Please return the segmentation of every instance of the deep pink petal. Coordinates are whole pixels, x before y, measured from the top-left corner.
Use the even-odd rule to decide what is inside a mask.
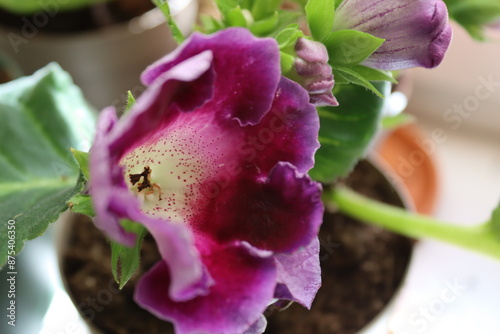
[[[318,290],[321,285],[321,270],[319,260],[319,253],[320,247],[318,238],[315,238],[309,245],[291,254],[280,254],[276,255],[277,271],[278,281],[280,284],[275,293],[275,297],[279,299],[283,299],[295,301],[301,304],[307,308],[310,308]]]
[[[226,186],[203,210],[200,217],[195,217],[192,224],[195,230],[211,236],[221,243],[241,240],[245,240],[257,248],[277,252],[291,252],[301,247],[307,246],[316,236],[322,221],[323,209],[321,198],[321,188],[318,183],[311,181],[309,177],[299,174],[294,166],[287,163],[279,163],[270,173],[267,179],[261,181],[243,178]]]
[[[177,334],[211,333],[224,334],[242,333],[260,320],[261,315],[272,298],[276,279],[276,272],[273,257],[262,258],[254,256],[249,250],[249,245],[242,244],[213,249],[212,253],[203,255],[203,260],[215,282],[207,296],[200,296],[192,300],[181,303],[172,301],[166,288],[170,279],[168,268],[162,261],[143,276],[136,287],[135,294],[135,299],[137,303],[160,318],[174,323]]]
[[[101,112],[97,126],[96,136],[90,154],[90,172],[92,176],[90,184],[94,201],[93,202],[94,209],[97,214],[94,220],[96,226],[106,232],[112,239],[128,246],[132,246],[135,241],[135,234],[126,232],[120,224],[120,219],[126,217],[122,214],[118,214],[108,209],[116,199],[114,194],[122,192],[125,185],[122,177],[119,179],[113,179],[112,177],[114,167],[110,160],[110,155],[108,149],[108,143],[106,135],[113,129],[117,121],[116,112],[114,108],[107,108]],[[132,197],[128,199],[124,199],[124,205],[128,206],[138,206],[137,198]],[[99,189],[95,189],[95,185],[99,185]]]
[[[232,75],[216,75],[213,103],[210,108],[219,108],[218,116],[223,120],[236,118],[243,125],[254,124],[260,121],[270,108],[280,77],[280,56],[276,41],[270,38],[263,39],[254,37],[247,29],[237,28],[230,28],[209,36],[195,33],[175,52],[167,56],[151,66],[142,74],[142,81],[146,84],[151,84],[160,76],[178,63],[205,50],[211,50],[215,56],[213,65],[216,73],[228,73]]]
[[[253,127],[247,127],[244,140],[239,144],[238,151],[246,162],[257,166],[264,176],[280,161],[287,161],[294,165],[300,172],[305,173],[314,165],[314,153],[320,146],[317,136],[319,129],[319,117],[313,105],[309,103],[309,97],[306,91],[296,83],[286,78],[282,78],[277,91],[275,100],[270,111],[260,123]]]
[[[445,3],[441,0],[344,0],[339,6],[335,14],[334,30],[351,29],[365,32],[386,40],[382,46],[362,64],[384,70],[398,70],[418,66],[428,68],[436,67],[440,64],[451,42],[452,32],[451,27],[448,22],[448,15]]]

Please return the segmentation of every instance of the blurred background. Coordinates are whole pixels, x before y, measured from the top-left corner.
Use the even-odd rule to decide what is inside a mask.
[[[376,146],[383,156],[390,138],[391,145],[399,145],[397,153],[386,156],[394,171],[411,190],[419,210],[449,222],[466,225],[486,221],[500,199],[500,31],[489,31],[490,41],[485,43],[473,41],[461,27],[454,25],[454,38],[450,49],[441,66],[432,70],[417,69],[404,74],[409,83],[407,112],[415,117],[415,122],[399,132],[384,134]],[[430,241],[422,241],[417,244],[409,276],[389,315],[390,323],[388,333],[397,334],[427,333],[431,334],[456,333],[500,334],[500,262],[446,245]],[[170,50],[174,44],[165,43],[161,48],[152,41],[159,38],[170,38],[165,24],[158,20],[158,13],[147,13],[147,19],[143,16],[111,28],[104,33],[105,39],[95,42],[95,36],[86,35],[83,41],[75,42],[65,36],[62,41],[33,40],[25,46],[34,48],[14,52],[9,40],[4,38],[10,30],[4,27],[0,28],[0,48],[13,60],[20,64],[22,73],[29,74],[55,57],[46,47],[52,43],[71,43],[74,48],[71,54],[65,51],[61,53],[63,67],[72,74],[96,109],[109,105],[123,105],[126,90],[135,87],[137,93],[142,92],[137,77],[144,67]],[[2,321],[0,325],[0,333],[45,334],[88,333],[60,282],[55,248],[58,223],[53,224],[44,237],[28,244],[18,258],[18,326],[14,331]],[[177,16],[184,15],[178,22],[186,32],[196,18],[196,1],[172,1]],[[137,39],[140,33],[146,33],[148,37],[139,37],[140,44],[131,52],[126,38]],[[91,66],[100,62],[94,57],[106,58],[111,67],[99,68]],[[123,46],[118,53],[100,52],[105,46]],[[35,262],[31,254],[45,253],[43,262],[38,255]],[[426,159],[420,160],[420,151],[426,152]],[[97,84],[92,84],[97,76],[103,80]],[[0,276],[5,285],[5,270]],[[7,290],[7,286],[0,285],[1,292]],[[3,310],[5,297],[1,296]],[[109,70],[110,75],[101,75]]]

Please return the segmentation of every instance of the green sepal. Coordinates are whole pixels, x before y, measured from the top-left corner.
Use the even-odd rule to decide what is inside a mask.
[[[319,139],[321,146],[315,156],[315,166],[309,173],[313,179],[325,183],[334,182],[337,178],[347,176],[359,159],[363,158],[367,149],[380,126],[380,121],[384,105],[384,100],[361,87],[353,85],[342,85],[334,89],[334,94],[340,105],[336,107],[319,107],[320,125]],[[376,89],[388,94],[391,86],[389,82],[375,82]]]
[[[367,80],[372,81],[388,81],[395,84],[398,82],[391,71],[386,71],[372,68],[361,65],[356,65],[349,67],[361,76]]]
[[[251,10],[252,15],[256,21],[266,19],[264,18],[268,17],[274,13],[279,7],[282,1],[283,0],[254,0],[253,3]]]
[[[93,208],[92,199],[93,198],[89,195],[83,194],[78,194],[73,197],[68,201],[68,205],[70,210],[76,213],[83,214],[92,217],[96,216]]]
[[[384,96],[375,85],[366,78],[360,73],[356,71],[356,68],[350,67],[342,67],[338,66],[331,69],[333,73],[337,84],[339,84],[346,81],[353,84],[363,87],[369,90],[373,93],[380,98],[384,98]]]
[[[275,39],[277,40],[280,50],[285,50],[289,48],[293,49],[299,38],[304,37],[304,33],[300,30],[298,24],[291,24],[281,31],[278,34]]]
[[[120,223],[127,232],[134,233],[136,236],[136,241],[133,247],[128,247],[120,243],[111,240],[111,258],[112,272],[114,279],[121,290],[133,275],[139,266],[140,262],[140,251],[143,239],[147,232],[146,228],[141,224],[128,220],[122,220]]]
[[[127,104],[125,108],[125,113],[127,112],[135,105],[136,101],[136,100],[131,91],[129,90],[127,93]]]
[[[239,6],[242,2],[241,0],[216,0],[216,3],[218,7],[224,16],[226,15],[226,13],[234,9]]]
[[[329,57],[329,61],[332,66],[347,66],[359,64],[367,58],[381,46],[385,40],[364,32],[352,30],[341,30],[333,32],[323,41],[328,51]]]
[[[152,0],[155,5],[161,10],[164,15],[169,26],[173,37],[175,41],[179,44],[183,43],[185,40],[185,38],[183,34],[175,22],[172,17],[170,8],[167,0]]]
[[[248,21],[248,15],[246,15],[244,11],[241,7],[237,6],[237,7],[225,13],[225,22],[226,26],[231,27],[248,27],[249,22]]]
[[[334,1],[328,0],[309,0],[305,8],[307,18],[307,22],[313,36],[315,40],[322,41],[326,39],[331,33],[333,29],[334,18],[335,14],[335,5]]]

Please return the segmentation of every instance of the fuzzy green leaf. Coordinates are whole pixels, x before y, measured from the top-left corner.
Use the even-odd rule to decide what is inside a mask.
[[[342,85],[333,91],[339,103],[339,107],[322,107],[318,108],[320,119],[320,128],[319,139],[321,146],[315,157],[316,163],[310,174],[315,180],[326,183],[334,182],[338,177],[346,176],[352,169],[359,159],[363,157],[377,130],[380,126],[380,120],[384,104],[384,100],[361,87],[353,85]],[[389,91],[391,85],[387,82],[375,83],[377,89],[385,93]]]
[[[26,241],[42,235],[50,223],[56,220],[61,212],[66,211],[68,201],[83,190],[86,178],[80,175],[78,164],[70,151],[70,147],[87,149],[92,138],[95,124],[94,112],[85,101],[80,91],[73,83],[69,75],[56,64],[50,64],[29,77],[24,77],[0,86],[0,163],[0,265],[5,264],[7,253],[7,221],[16,220],[16,236],[15,253],[19,252]]]
[[[136,234],[137,238],[134,247],[128,247],[117,242],[111,241],[112,261],[112,272],[115,280],[121,289],[125,286],[139,266],[140,262],[140,250],[144,236],[146,235],[147,230],[143,225],[127,220],[122,220],[121,223],[125,230]]]

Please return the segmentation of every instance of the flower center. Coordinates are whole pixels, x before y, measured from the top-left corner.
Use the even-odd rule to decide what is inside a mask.
[[[120,165],[124,167],[124,178],[129,187],[142,201],[141,210],[146,214],[158,218],[167,219],[173,222],[185,222],[194,216],[196,208],[203,204],[204,198],[200,190],[208,178],[216,173],[220,163],[220,158],[225,154],[218,150],[222,140],[217,136],[207,138],[207,125],[202,122],[198,122],[170,128],[160,131],[145,143],[132,150],[121,159]]]

